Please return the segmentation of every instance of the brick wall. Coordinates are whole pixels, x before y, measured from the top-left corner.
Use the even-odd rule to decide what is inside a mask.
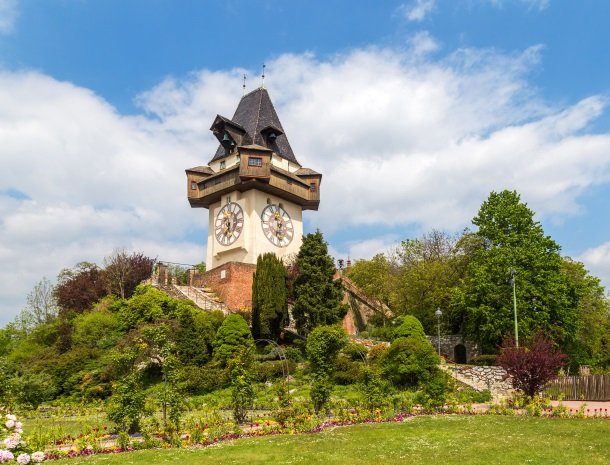
[[[211,288],[226,305],[230,311],[240,310],[246,308],[251,310],[252,300],[252,292],[253,274],[256,269],[256,265],[236,262],[228,262],[213,269],[206,272],[201,278],[201,283],[205,286]]]

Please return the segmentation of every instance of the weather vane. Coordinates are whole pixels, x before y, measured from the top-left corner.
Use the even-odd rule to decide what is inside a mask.
[[[244,72],[243,77],[243,95],[247,94],[246,93],[246,75]]]
[[[262,79],[261,88],[264,88],[265,74],[265,70],[266,66],[263,62],[262,69]]]

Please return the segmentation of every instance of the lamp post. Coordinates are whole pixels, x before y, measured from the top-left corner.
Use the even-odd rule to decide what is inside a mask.
[[[516,286],[515,277],[516,273],[515,269],[511,268],[510,273],[511,277],[510,281],[513,289],[513,295],[514,315],[515,337],[515,342],[517,349],[519,346],[518,325],[517,314],[516,291]]]
[[[438,352],[439,358],[441,355],[440,332],[440,319],[442,315],[442,311],[441,310],[438,306],[435,312],[435,316],[437,317],[437,342]]]

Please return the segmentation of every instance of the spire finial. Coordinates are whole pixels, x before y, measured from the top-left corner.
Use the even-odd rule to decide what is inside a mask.
[[[243,95],[247,94],[246,93],[246,75],[244,72],[243,77]]]
[[[265,88],[264,84],[265,78],[265,70],[266,66],[263,62],[262,67],[262,77],[261,88]]]

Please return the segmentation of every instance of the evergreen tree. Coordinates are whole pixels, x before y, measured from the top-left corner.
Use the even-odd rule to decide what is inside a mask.
[[[482,344],[484,351],[496,351],[505,336],[514,335],[513,290],[511,283],[511,269],[515,271],[515,282],[519,335],[525,339],[542,329],[558,343],[567,343],[574,337],[578,324],[577,312],[570,296],[567,280],[562,270],[562,259],[559,253],[560,248],[550,237],[545,235],[540,223],[534,220],[534,214],[514,191],[504,191],[499,193],[493,192],[483,204],[473,222],[479,228],[476,234],[480,239],[480,246],[474,253],[468,266],[464,286],[455,293],[454,305],[460,307],[463,314],[463,330],[468,336],[477,338]]]
[[[224,365],[234,356],[243,350],[252,346],[253,340],[248,324],[243,317],[237,314],[230,314],[224,320],[217,332],[213,345],[213,356]]]
[[[295,301],[293,309],[293,313],[299,333],[307,334],[318,325],[330,325],[340,322],[347,311],[347,306],[342,304],[343,292],[340,282],[333,279],[336,271],[333,260],[328,254],[327,245],[320,231],[304,235],[302,245],[297,256],[296,265],[299,272],[294,284]]]
[[[255,339],[277,339],[282,328],[288,321],[287,303],[286,270],[281,260],[273,253],[267,253],[258,257],[256,271],[254,275],[252,291],[252,332]]]

